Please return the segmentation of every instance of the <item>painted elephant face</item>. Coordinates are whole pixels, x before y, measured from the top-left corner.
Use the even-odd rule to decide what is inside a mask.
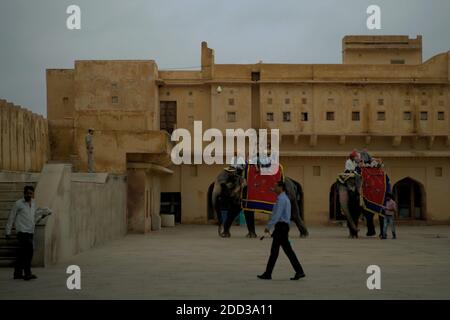
[[[341,185],[343,185],[350,191],[355,192],[358,190],[357,186],[357,182],[355,177],[349,176],[339,176],[337,180],[337,183]]]

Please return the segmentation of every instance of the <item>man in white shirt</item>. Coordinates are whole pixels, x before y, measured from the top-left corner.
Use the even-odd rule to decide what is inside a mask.
[[[38,278],[31,272],[31,264],[34,248],[33,240],[35,228],[35,224],[43,218],[52,212],[48,209],[37,209],[34,199],[34,188],[31,186],[25,186],[24,191],[24,197],[16,202],[11,210],[5,229],[6,238],[10,237],[13,224],[16,230],[19,247],[14,273],[14,279],[20,279],[29,280]]]
[[[357,167],[357,163],[356,161],[358,156],[356,151],[354,151],[348,156],[350,157],[346,160],[345,167],[345,172],[347,173],[351,173],[355,172]]]

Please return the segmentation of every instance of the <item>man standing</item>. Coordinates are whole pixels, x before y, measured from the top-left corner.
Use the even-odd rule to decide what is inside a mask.
[[[393,200],[393,196],[391,193],[387,193],[386,198],[387,200],[385,208],[384,206],[385,211],[385,215],[384,219],[382,239],[386,239],[387,237],[387,230],[389,225],[391,225],[392,237],[394,239],[396,239],[396,231],[394,218],[395,214],[397,214],[398,211],[396,202]]]
[[[219,235],[221,235],[222,234],[224,225],[225,225],[230,207],[230,192],[229,188],[231,188],[230,183],[226,183],[225,182],[221,183],[221,190],[219,195],[217,199],[217,208],[216,212],[220,213],[219,214],[218,218],[219,224]]]
[[[94,172],[94,168],[93,149],[94,151],[93,142],[93,137],[94,131],[91,127],[89,130],[88,128],[88,134],[87,134],[85,139],[87,152],[87,156],[88,172],[90,173]]]
[[[265,232],[268,233],[275,227],[275,229],[272,235],[273,239],[270,256],[267,265],[266,270],[262,275],[258,275],[258,278],[263,279],[270,280],[277,258],[278,258],[280,246],[284,249],[283,250],[289,259],[295,271],[295,276],[290,280],[296,280],[305,277],[304,271],[291,246],[288,238],[290,218],[291,218],[291,206],[290,201],[286,193],[286,187],[284,181],[278,181],[273,190],[278,194],[277,200],[273,208],[271,219],[265,228]]]
[[[14,279],[20,279],[29,280],[38,278],[31,272],[31,263],[34,249],[33,240],[35,225],[39,220],[52,213],[49,209],[37,209],[34,199],[34,188],[31,186],[24,186],[24,197],[15,203],[10,213],[5,230],[6,238],[10,237],[12,226],[14,225],[16,230],[19,247],[14,274]]]

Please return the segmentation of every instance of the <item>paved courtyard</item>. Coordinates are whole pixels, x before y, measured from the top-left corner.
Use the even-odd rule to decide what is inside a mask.
[[[294,272],[282,251],[271,281],[257,280],[256,275],[263,272],[270,248],[271,239],[245,239],[245,227],[233,227],[231,239],[218,238],[215,226],[197,226],[181,225],[174,228],[168,228],[146,235],[130,235],[80,254],[65,262],[46,268],[37,268],[33,270],[40,278],[31,282],[12,280],[12,269],[0,268],[0,299],[331,299],[450,299],[450,226],[399,226],[397,240],[383,240],[363,237],[356,240],[346,239],[347,229],[337,226],[310,227],[311,236],[306,239],[297,238],[297,232],[291,232],[293,246],[304,267],[307,277],[298,281],[289,281]],[[67,290],[66,285],[66,267],[72,263],[81,267],[81,290]],[[381,267],[381,290],[368,290],[366,286],[366,267],[375,264]],[[257,230],[262,234],[262,225]]]

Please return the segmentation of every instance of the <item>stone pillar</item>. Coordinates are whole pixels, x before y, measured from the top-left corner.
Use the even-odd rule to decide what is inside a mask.
[[[151,216],[151,230],[160,230],[162,223],[160,213],[160,179],[159,175],[155,174],[150,171],[147,171],[146,176],[147,176],[146,183],[146,192],[148,193],[147,206]]]
[[[17,129],[17,120],[18,108],[12,104],[9,104],[10,108],[10,146],[9,150],[10,154],[10,170],[13,171],[18,171],[18,162]]]
[[[1,110],[2,112],[2,124],[1,128],[2,132],[2,158],[3,170],[10,170],[10,114],[10,108],[6,102],[4,102]]]
[[[5,101],[1,99],[0,100],[0,170],[4,169],[3,168],[3,149],[2,145],[3,129],[3,119],[2,121],[3,115],[3,110]]]
[[[25,171],[31,171],[31,119],[31,112],[27,111],[24,114],[24,133],[23,131],[24,137],[24,145]]]
[[[17,120],[17,138],[18,160],[18,170],[23,172],[24,170],[25,172],[25,159],[24,138],[24,110],[20,109],[18,113]]]
[[[31,128],[30,132],[31,138],[31,169],[34,173],[38,171],[37,160],[38,155],[37,152],[37,135],[36,133],[38,124],[37,123],[37,116],[33,113],[31,120]]]
[[[151,214],[148,207],[148,204],[151,200],[151,196],[149,191],[146,187],[146,173],[144,169],[128,169],[127,186],[127,210],[128,232],[135,233],[146,233],[151,231]]]

